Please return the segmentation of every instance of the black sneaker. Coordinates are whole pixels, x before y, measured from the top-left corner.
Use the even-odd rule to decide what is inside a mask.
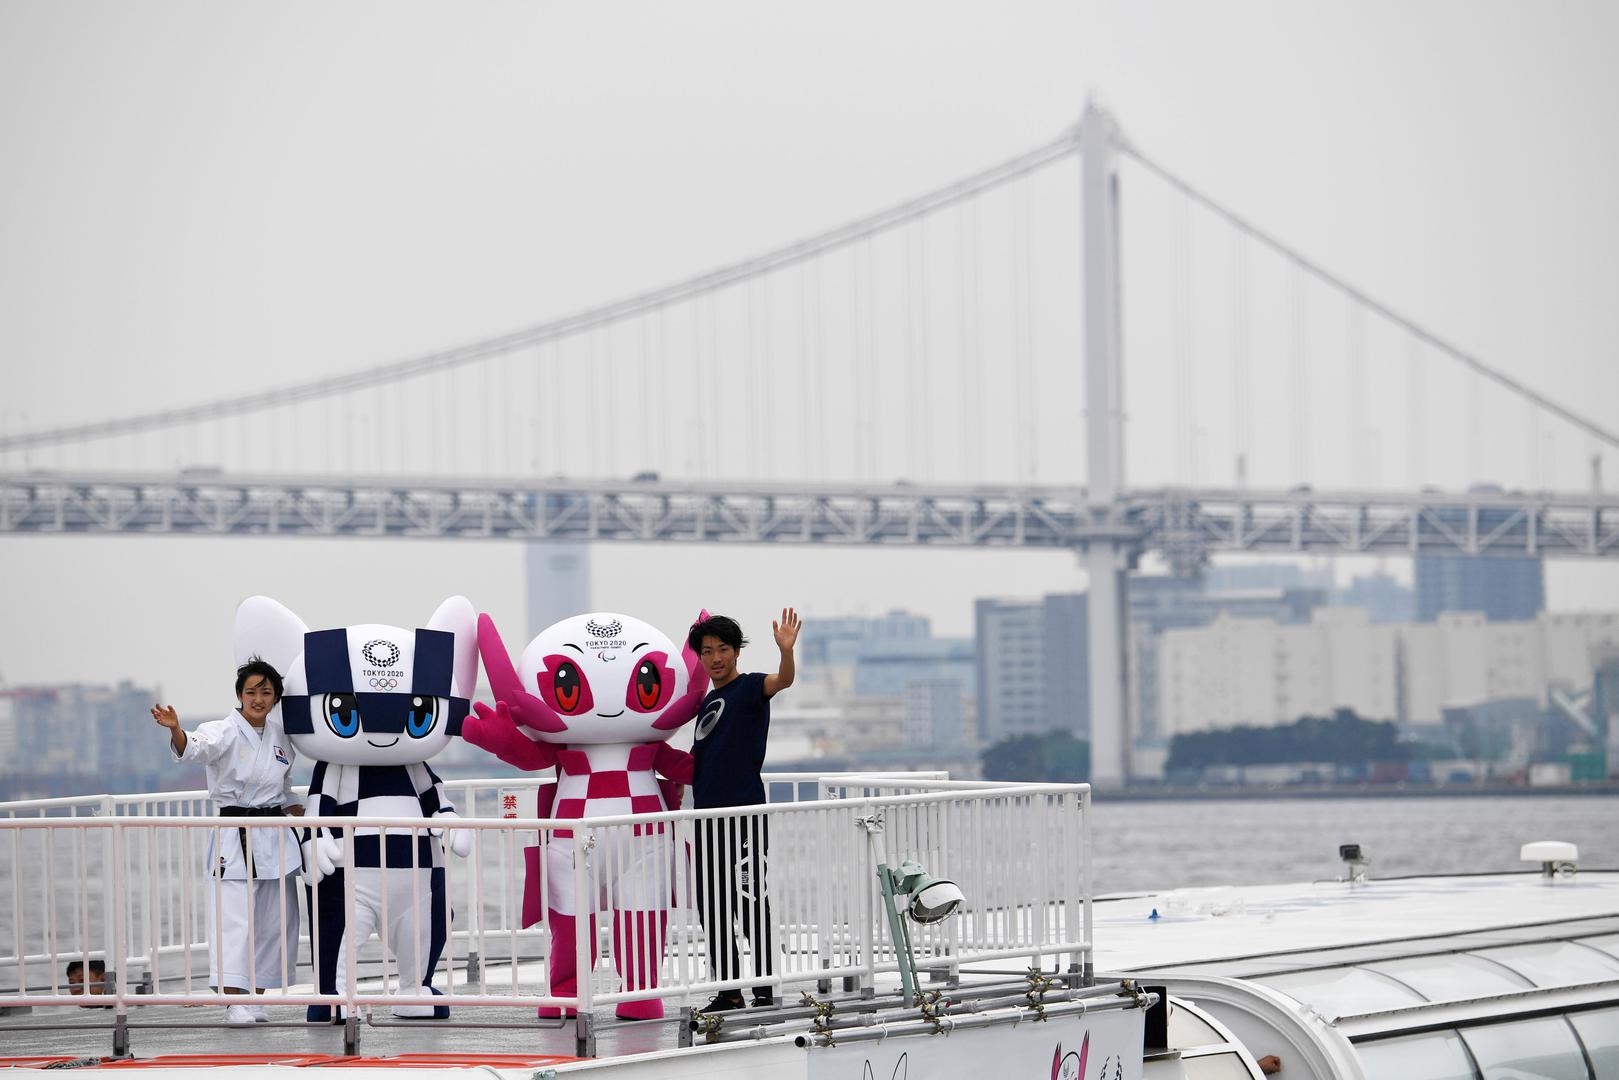
[[[773,996],[768,990],[764,992],[755,992],[751,1003],[751,1007],[756,1008],[769,1008],[774,1006],[775,1000]]]
[[[744,1000],[740,991],[728,991],[720,993],[706,1006],[700,1011],[707,1014],[740,1009],[744,1008]]]

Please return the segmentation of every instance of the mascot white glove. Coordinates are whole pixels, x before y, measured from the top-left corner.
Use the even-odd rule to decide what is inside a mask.
[[[473,830],[462,828],[453,828],[435,827],[431,831],[434,836],[442,837],[445,845],[456,855],[464,858],[471,854],[473,847]],[[434,816],[436,821],[459,821],[459,815],[453,811],[444,811]]]
[[[342,867],[343,849],[341,842],[322,830],[316,830],[312,837],[301,844],[304,863],[312,883],[318,882]]]

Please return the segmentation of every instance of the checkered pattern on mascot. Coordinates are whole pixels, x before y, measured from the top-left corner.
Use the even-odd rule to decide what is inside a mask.
[[[353,826],[352,865],[345,865],[344,827],[305,830],[304,863],[313,887],[309,895],[318,992],[339,993],[346,983],[347,938],[352,937],[357,951],[374,932],[385,938],[396,968],[398,997],[438,996],[431,979],[446,940],[449,922],[440,837],[459,856],[471,852],[470,830],[445,828],[458,818],[440,780],[426,763],[460,733],[477,675],[475,612],[467,599],[456,596],[444,602],[423,628],[411,630],[377,623],[304,632],[300,651],[287,670],[282,704],[284,729],[298,752],[314,760],[305,813],[322,817],[431,819],[437,826],[417,833]],[[392,1009],[396,1016],[448,1018],[447,1006],[400,1004]],[[310,1006],[309,1021],[332,1020],[330,1006]],[[355,901],[352,913],[345,913],[345,875],[352,878]]]
[[[546,818],[584,819],[678,808],[680,786],[692,780],[692,755],[667,745],[674,731],[692,720],[709,686],[707,677],[690,646],[679,648],[660,630],[633,616],[600,613],[573,617],[552,625],[530,642],[515,669],[490,617],[478,616],[479,648],[496,702],[493,709],[479,702],[463,727],[463,737],[516,767],[531,771],[557,767],[558,782],[540,787],[535,816]],[[661,826],[634,826],[614,837],[615,857],[601,860],[601,896],[591,898],[591,908],[611,910],[614,962],[627,992],[658,986],[675,854],[672,838]],[[544,912],[552,939],[549,951],[550,994],[574,997],[577,981],[573,829],[557,829],[545,845],[528,848],[523,917],[525,926],[536,924]],[[662,1001],[652,998],[621,1003],[616,1012],[622,1018],[647,1019],[663,1016]],[[591,915],[587,941],[596,941],[595,918]],[[556,1017],[561,1010],[541,1008],[541,1017]]]

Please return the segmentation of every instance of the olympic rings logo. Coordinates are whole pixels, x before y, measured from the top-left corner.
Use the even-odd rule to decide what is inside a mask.
[[[394,690],[399,684],[399,679],[388,677],[374,677],[369,680],[369,684],[372,688],[382,690]]]

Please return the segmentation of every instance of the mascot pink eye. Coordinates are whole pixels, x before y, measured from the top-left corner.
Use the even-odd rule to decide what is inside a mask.
[[[555,669],[553,686],[557,705],[560,711],[571,714],[577,711],[581,705],[582,689],[582,678],[576,666],[570,661],[564,661]]]
[[[662,677],[657,665],[648,659],[640,662],[635,675],[635,687],[639,703],[643,709],[650,710],[658,705],[662,691]]]

